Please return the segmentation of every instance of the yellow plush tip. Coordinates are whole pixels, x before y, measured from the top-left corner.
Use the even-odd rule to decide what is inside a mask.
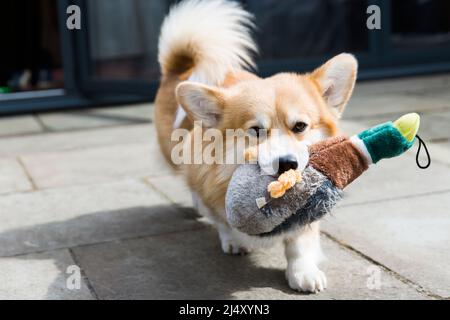
[[[394,122],[394,127],[398,129],[401,134],[410,142],[414,140],[419,129],[420,123],[420,116],[416,113],[411,113],[403,116]]]

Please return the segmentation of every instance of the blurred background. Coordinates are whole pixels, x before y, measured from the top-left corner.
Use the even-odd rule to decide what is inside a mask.
[[[420,137],[425,140],[433,162],[427,170],[420,170],[416,163],[417,144],[403,156],[375,166],[349,187],[340,206],[322,222],[322,241],[328,258],[323,267],[329,281],[329,289],[319,295],[305,296],[290,290],[283,276],[286,263],[281,246],[236,259],[222,254],[216,232],[199,218],[194,209],[191,194],[182,176],[174,174],[162,158],[156,136],[153,100],[158,86],[157,42],[162,21],[174,0],[3,0],[0,17],[2,47],[0,59],[0,299],[396,299],[450,299],[450,7],[450,0],[244,0],[239,2],[256,15],[257,39],[262,54],[258,59],[258,72],[263,76],[282,71],[311,71],[334,55],[346,51],[356,55],[360,63],[359,81],[339,126],[345,134],[352,135],[377,124],[393,120],[406,113],[417,112],[421,117]],[[81,30],[68,30],[66,9],[74,3],[81,8]],[[377,4],[381,10],[381,30],[367,30],[367,6]],[[83,272],[80,290],[73,290],[66,285],[69,266],[79,266]],[[381,280],[379,289],[370,286],[373,267]],[[423,151],[419,159],[424,166],[428,161]]]
[[[104,104],[129,103],[153,100],[158,83],[157,44],[160,26],[174,0],[5,0],[0,15],[0,24],[3,30],[0,66],[0,113],[10,113],[96,106]],[[450,2],[446,0],[405,0],[401,1],[381,0],[374,1],[358,0],[241,0],[242,4],[256,16],[258,29],[256,36],[262,53],[259,59],[259,74],[266,75],[281,71],[307,71],[315,67],[333,55],[345,51],[356,54],[361,64],[360,79],[377,79],[396,76],[415,75],[450,70]],[[82,11],[82,30],[71,31],[66,28],[67,7],[72,4],[78,4]],[[382,30],[367,30],[367,7],[372,4],[379,5],[382,13]]]

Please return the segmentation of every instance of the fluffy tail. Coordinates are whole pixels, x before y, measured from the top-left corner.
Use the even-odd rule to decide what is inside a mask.
[[[257,52],[257,48],[251,36],[251,30],[253,26],[253,16],[247,12],[237,3],[224,0],[185,0],[173,7],[163,23],[159,43],[159,61],[163,75],[180,75],[190,70],[194,71],[191,80],[213,85],[221,83],[228,72],[249,67],[254,67],[253,55]]]

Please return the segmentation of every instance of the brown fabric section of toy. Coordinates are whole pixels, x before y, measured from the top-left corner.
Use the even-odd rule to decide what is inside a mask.
[[[349,139],[345,136],[339,136],[337,137],[333,137],[314,144],[309,147],[310,156],[313,156],[318,153],[325,149],[329,148],[336,144],[338,144]]]
[[[316,144],[310,148],[310,165],[318,171],[325,175],[332,181],[334,185],[340,189],[344,188],[352,182],[368,169],[368,164],[365,157],[358,148],[354,146],[352,142],[346,137],[336,137]]]

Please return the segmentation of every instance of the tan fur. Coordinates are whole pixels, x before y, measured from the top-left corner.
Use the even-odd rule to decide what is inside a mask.
[[[178,105],[175,94],[175,89],[182,80],[181,76],[175,75],[168,75],[170,76],[165,76],[161,79],[161,83],[155,101],[155,121],[157,130],[159,146],[167,162],[175,168],[171,159],[171,153],[174,143],[171,142],[171,135],[176,112]],[[191,129],[191,122],[187,120],[182,124],[186,129]]]
[[[338,135],[337,119],[329,109],[321,95],[317,82],[313,79],[313,75],[279,74],[264,80],[247,72],[241,72],[237,74],[228,74],[223,85],[216,89],[216,93],[222,102],[223,113],[221,121],[217,127],[224,133],[226,129],[237,129],[241,128],[247,130],[257,115],[265,115],[269,120],[271,129],[276,128],[300,141],[304,139],[307,134],[296,135],[290,131],[292,124],[288,121],[290,117],[310,123],[311,130],[322,128],[330,136]],[[216,218],[221,221],[225,221],[224,212],[224,202],[227,186],[235,168],[233,165],[189,165],[185,170],[187,181],[192,190],[198,194],[208,208],[217,215]],[[163,79],[156,101],[156,123],[160,145],[163,153],[169,162],[173,143],[170,143],[170,137],[173,129],[174,115],[178,105],[174,90],[183,79],[173,76]],[[183,123],[183,127],[191,129],[194,119],[191,118]]]
[[[155,122],[161,151],[173,168],[182,172],[194,196],[197,210],[215,222],[223,250],[228,253],[247,252],[252,248],[282,240],[278,238],[263,239],[242,234],[228,225],[225,214],[225,196],[228,185],[237,165],[231,164],[193,164],[176,166],[171,159],[172,148],[179,143],[170,141],[177,115],[180,104],[187,116],[179,128],[188,129],[187,152],[195,156],[192,141],[200,128],[193,126],[195,120],[202,120],[204,125],[220,130],[225,140],[227,129],[248,129],[258,126],[268,130],[268,138],[260,143],[269,150],[276,149],[278,158],[284,152],[292,152],[292,145],[299,153],[304,152],[298,146],[313,143],[339,134],[337,123],[352,93],[357,73],[357,62],[351,55],[343,54],[332,59],[311,74],[283,73],[264,79],[242,69],[247,65],[253,65],[252,52],[256,52],[256,46],[250,36],[251,16],[235,2],[223,0],[185,0],[173,8],[163,24],[159,47],[159,59],[163,76],[156,100]],[[321,257],[319,223],[317,222],[295,233],[284,236],[288,264],[286,275],[291,288],[302,291],[317,292],[326,288],[326,277],[317,265]],[[307,129],[301,133],[294,133],[292,129],[299,122],[307,123]],[[226,149],[227,141],[223,141],[223,155],[238,153],[236,149]],[[258,158],[260,164],[268,159]],[[273,133],[281,133],[281,137]]]

